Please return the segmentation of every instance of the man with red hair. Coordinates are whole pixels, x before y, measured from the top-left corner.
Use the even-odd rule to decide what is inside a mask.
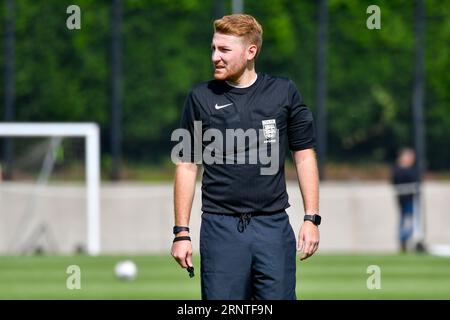
[[[320,220],[318,202],[319,185],[317,163],[314,150],[315,138],[312,114],[305,104],[294,83],[288,79],[255,72],[255,61],[261,49],[263,32],[260,24],[251,15],[233,14],[214,21],[214,34],[211,46],[214,71],[214,80],[199,84],[192,89],[186,100],[180,126],[194,136],[195,121],[201,122],[202,133],[214,133],[216,146],[212,152],[218,161],[212,162],[202,161],[204,168],[202,183],[202,220],[200,236],[201,281],[202,299],[296,299],[296,250],[303,252],[300,259],[305,260],[318,249]],[[172,255],[183,268],[192,268],[192,247],[189,235],[189,220],[194,194],[197,169],[195,152],[188,152],[181,161],[177,163],[174,189],[175,221]],[[300,229],[297,244],[286,210],[289,206],[284,169],[285,157],[289,150],[293,152],[305,211],[304,222]],[[274,172],[265,175],[261,170],[266,163],[252,161],[247,155],[235,164],[234,158],[243,152],[264,148],[279,161]],[[229,147],[230,130],[246,134],[243,148]],[[252,132],[262,133],[258,141],[252,141]],[[220,140],[224,137],[227,141],[226,147],[221,148]],[[211,150],[203,142],[202,151]]]

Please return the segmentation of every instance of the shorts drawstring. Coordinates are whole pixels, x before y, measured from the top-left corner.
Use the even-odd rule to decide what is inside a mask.
[[[237,228],[240,233],[244,232],[244,231],[249,223],[250,223],[251,219],[251,214],[249,213],[243,213],[239,216],[239,220]]]

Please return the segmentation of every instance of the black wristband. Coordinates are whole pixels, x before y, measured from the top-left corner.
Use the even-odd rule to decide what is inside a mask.
[[[173,229],[173,234],[175,235],[180,232],[185,231],[189,232],[190,231],[189,227],[183,226],[174,226]]]
[[[319,226],[321,222],[321,216],[317,214],[315,214],[309,215],[305,214],[304,219],[304,221],[310,221],[317,226]]]
[[[178,236],[180,237],[175,237],[173,241],[174,242],[186,240],[191,241],[191,238],[188,236]]]

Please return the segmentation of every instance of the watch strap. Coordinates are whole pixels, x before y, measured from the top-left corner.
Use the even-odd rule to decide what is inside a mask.
[[[186,241],[191,241],[191,238],[188,236],[178,236],[180,237],[175,237],[173,241],[174,242],[188,240]]]
[[[305,221],[309,221],[313,222],[316,226],[320,225],[321,221],[321,216],[317,214],[312,214],[314,215],[305,215],[303,220]]]
[[[175,235],[179,233],[180,232],[185,231],[189,232],[190,231],[189,227],[183,226],[174,226],[173,229],[173,234]]]

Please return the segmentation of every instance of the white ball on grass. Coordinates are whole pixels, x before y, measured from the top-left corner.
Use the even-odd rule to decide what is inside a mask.
[[[116,264],[115,269],[115,275],[121,280],[128,280],[126,281],[134,280],[137,276],[138,271],[136,265],[133,261],[129,260],[124,260],[126,261],[121,261]]]

